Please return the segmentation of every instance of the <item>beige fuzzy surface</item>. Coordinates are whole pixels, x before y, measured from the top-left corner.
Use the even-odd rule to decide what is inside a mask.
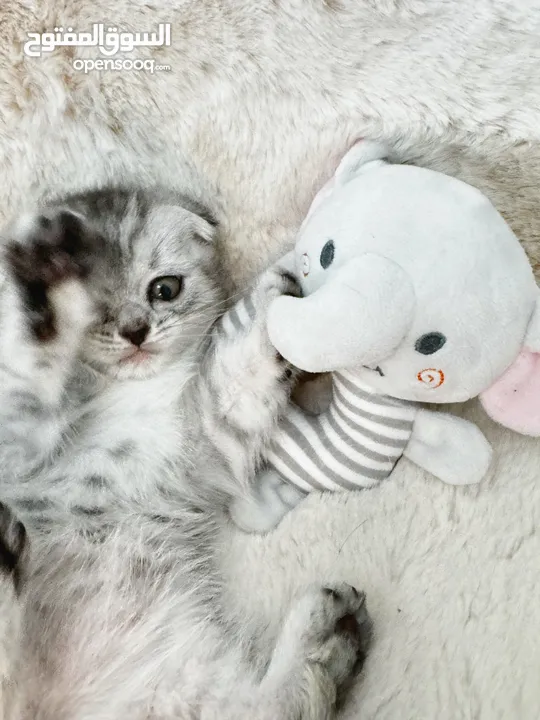
[[[400,157],[452,173],[486,191],[521,238],[533,263],[540,269],[540,143],[540,0],[129,0],[4,0],[0,8],[0,216],[7,219],[38,194],[82,187],[112,179],[156,180],[181,186],[204,179],[205,193],[219,198],[225,231],[223,252],[237,287],[290,243],[316,188],[329,176],[339,155],[359,136],[383,137],[395,144]],[[308,580],[345,580],[366,589],[377,630],[377,642],[346,718],[410,720],[536,720],[540,715],[540,535],[536,532],[540,510],[540,443],[497,429],[473,408],[466,411],[485,431],[497,451],[492,474],[479,488],[447,488],[404,461],[386,484],[369,492],[309,499],[265,540],[238,538],[227,559],[235,601],[275,619],[291,590]],[[93,50],[61,48],[41,59],[26,58],[21,50],[27,32],[46,32],[59,25],[85,31],[94,22],[112,23],[132,32],[152,30],[159,21],[172,23],[172,47],[153,51],[157,63],[171,65],[170,72],[75,72],[72,59],[95,57]]]

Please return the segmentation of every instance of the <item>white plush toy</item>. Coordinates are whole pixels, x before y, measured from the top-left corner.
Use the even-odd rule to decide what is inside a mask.
[[[479,396],[485,409],[497,421],[523,434],[540,435],[540,294],[526,255],[513,232],[485,196],[472,187],[453,178],[426,169],[387,163],[383,146],[361,141],[347,153],[331,182],[318,194],[300,231],[295,250],[282,261],[298,279],[304,297],[281,296],[271,304],[268,319],[269,337],[280,354],[296,367],[309,372],[333,372],[333,399],[327,411],[317,417],[308,415],[293,405],[283,420],[268,460],[272,469],[259,476],[253,495],[232,506],[233,519],[246,530],[268,530],[308,491],[369,487],[387,477],[402,454],[445,482],[458,485],[479,482],[489,469],[492,449],[478,428],[464,419],[422,408],[422,403],[455,403]]]

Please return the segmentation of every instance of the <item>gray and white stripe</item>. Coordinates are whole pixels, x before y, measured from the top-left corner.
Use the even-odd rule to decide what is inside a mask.
[[[244,331],[250,327],[256,315],[256,310],[251,293],[240,299],[230,310],[223,315],[219,321],[218,326],[219,331],[230,337],[232,337]]]
[[[333,399],[328,410],[317,416],[307,416],[293,405],[281,424],[268,456],[269,462],[280,475],[301,489],[308,492],[315,488],[321,490],[353,489],[372,486],[388,476],[403,453],[411,436],[417,404],[392,398],[379,394],[364,383],[353,372],[341,372],[333,374]]]

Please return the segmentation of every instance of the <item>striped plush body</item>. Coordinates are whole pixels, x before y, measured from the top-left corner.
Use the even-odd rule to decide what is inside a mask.
[[[328,410],[318,416],[308,415],[292,405],[282,421],[267,460],[282,477],[303,491],[322,490],[355,489],[372,486],[389,476],[410,440],[417,408],[415,403],[400,400],[377,393],[357,377],[354,372],[335,372],[333,376],[333,397]]]

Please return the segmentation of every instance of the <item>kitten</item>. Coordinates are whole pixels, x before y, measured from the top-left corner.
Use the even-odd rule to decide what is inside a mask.
[[[364,658],[371,628],[362,594],[349,586],[310,589],[293,605],[272,651],[247,659],[257,639],[244,621],[229,614],[223,600],[218,554],[232,530],[223,507],[249,483],[289,394],[289,374],[268,341],[265,329],[266,308],[277,295],[295,291],[285,273],[273,268],[258,279],[253,292],[254,318],[232,343],[216,322],[226,307],[213,240],[217,224],[199,203],[164,192],[106,189],[52,202],[34,216],[22,219],[6,233],[3,244],[0,308],[0,527],[0,649],[9,654],[0,669],[5,720],[203,720],[327,720],[334,716],[336,697]]]

